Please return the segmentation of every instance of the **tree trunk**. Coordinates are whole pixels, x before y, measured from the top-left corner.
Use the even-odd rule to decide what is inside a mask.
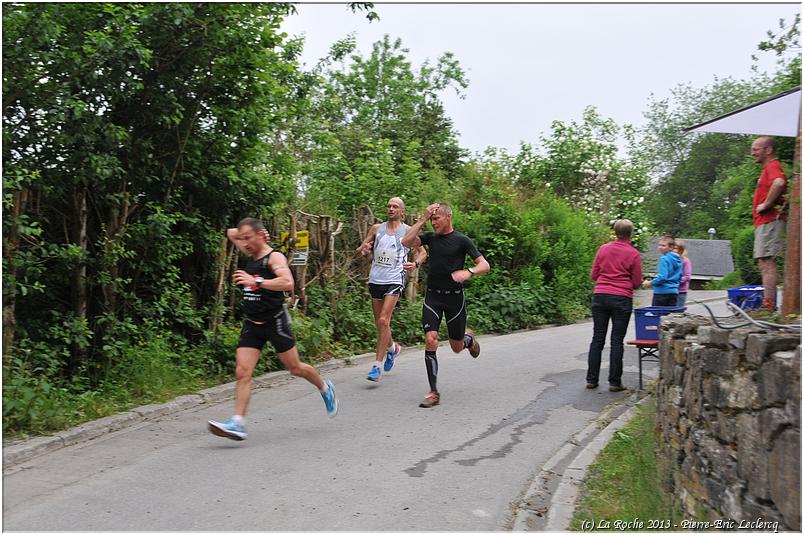
[[[4,356],[8,356],[14,344],[16,324],[16,288],[14,283],[3,296],[3,333],[2,352]],[[4,277],[16,282],[16,268],[14,262],[16,252],[19,246],[19,233],[14,225],[9,232],[8,239],[4,240],[3,253],[6,263],[6,267],[10,272],[4,273]],[[12,218],[16,221],[25,210],[28,200],[31,196],[29,190],[23,189],[14,193]]]
[[[338,222],[335,230],[330,233],[329,240],[330,275],[334,278],[336,270],[335,253],[335,240],[336,236],[342,232],[343,228],[343,222]]]
[[[113,244],[121,239],[124,233],[130,213],[129,198],[126,189],[125,181],[123,181],[121,194],[123,198],[120,208],[114,205],[110,206],[104,250],[104,261],[111,283],[102,285],[102,290],[104,298],[104,310],[108,313],[116,316],[118,312],[118,297],[119,293],[118,282],[121,270],[121,263],[115,260],[110,262],[109,258]]]
[[[73,222],[72,243],[78,246],[81,252],[81,258],[78,265],[73,269],[71,285],[72,289],[73,313],[77,319],[86,321],[88,308],[87,267],[86,260],[88,245],[88,191],[86,185],[73,192],[73,210],[75,218]],[[88,357],[88,349],[84,344],[73,343],[71,347],[70,361],[68,369],[70,376],[78,372],[82,364]]]
[[[14,336],[16,327],[15,304],[15,296],[11,293],[3,298],[3,341],[2,352],[4,357],[9,355],[14,342]]]
[[[229,240],[225,236],[222,241],[218,261],[218,271],[214,301],[212,312],[209,325],[210,330],[216,335],[223,319],[223,302],[225,287],[225,281],[227,273],[228,259],[228,248]]]
[[[366,238],[371,227],[376,223],[380,222],[373,213],[370,207],[363,205],[354,210],[355,223],[359,241],[358,244],[362,244]],[[361,279],[367,279],[369,275],[373,257],[371,254],[359,257],[357,260],[359,275]],[[409,218],[406,217],[406,223]]]
[[[77,318],[82,319],[87,319],[88,300],[87,281],[86,276],[87,272],[86,257],[88,245],[88,221],[87,190],[86,185],[74,194],[74,209],[77,217],[74,223],[74,231],[73,242],[78,245],[82,253],[82,258],[78,265],[73,271],[72,282],[73,304],[73,310]]]
[[[406,300],[411,301],[415,300],[418,292],[419,280],[419,268],[414,268],[410,273],[408,282],[405,289],[405,296]]]
[[[416,299],[419,289],[419,278],[420,268],[414,268],[409,275],[409,280],[405,290],[405,298],[409,301],[413,301]],[[405,223],[412,226],[418,218],[418,214],[411,214],[405,217]],[[414,261],[415,259],[415,252],[414,254]]]
[[[237,269],[238,255],[238,249],[234,246],[228,263],[228,275],[233,273]],[[231,291],[229,295],[229,308],[231,316],[234,317],[235,316],[236,304],[237,286],[233,284],[231,286]]]
[[[306,265],[302,266],[299,266],[298,271],[297,290],[298,288],[298,301],[301,301],[301,309],[306,315],[307,309],[307,295],[306,291],[307,273],[307,266]]]

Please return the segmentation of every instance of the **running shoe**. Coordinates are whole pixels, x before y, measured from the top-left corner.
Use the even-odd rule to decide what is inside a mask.
[[[334,417],[338,411],[338,401],[336,396],[334,387],[333,383],[329,380],[324,380],[327,387],[326,391],[321,393],[323,399],[326,407],[327,412],[330,417]]]
[[[430,392],[425,398],[419,405],[419,407],[424,408],[431,408],[439,404],[440,400],[440,395],[435,392]]]
[[[375,382],[379,382],[381,373],[379,368],[377,365],[373,365],[371,369],[367,376],[367,380]]]
[[[395,361],[394,359],[397,357],[401,350],[400,344],[394,341],[392,350],[386,352],[386,357],[383,368],[386,373],[390,371],[394,365]]]
[[[473,340],[473,344],[468,348],[471,356],[474,358],[478,357],[480,353],[480,345],[476,335],[472,329],[466,329],[466,332],[471,335]]]
[[[247,436],[246,430],[244,425],[235,423],[232,418],[223,422],[220,422],[212,420],[208,421],[208,430],[212,433],[218,436],[240,441],[244,440]]]

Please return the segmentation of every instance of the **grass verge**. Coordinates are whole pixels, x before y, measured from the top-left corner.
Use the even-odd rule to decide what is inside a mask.
[[[680,514],[672,510],[671,500],[662,489],[660,469],[657,464],[655,423],[656,411],[655,399],[651,397],[638,406],[638,413],[625,427],[615,433],[608,445],[600,453],[596,461],[588,469],[570,526],[571,531],[630,531],[663,530],[670,531]]]

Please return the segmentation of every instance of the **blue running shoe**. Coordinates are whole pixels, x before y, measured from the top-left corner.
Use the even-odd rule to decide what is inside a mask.
[[[381,373],[379,368],[377,365],[373,365],[371,369],[367,376],[367,380],[368,380],[375,382],[379,382]]]
[[[245,425],[237,424],[231,419],[224,422],[213,421],[213,420],[208,421],[208,430],[212,433],[218,436],[240,441],[244,440],[247,436]]]
[[[394,365],[394,360],[398,355],[400,353],[401,349],[400,345],[396,342],[394,342],[392,350],[387,352],[386,357],[383,368],[384,368],[384,371],[389,372]]]
[[[323,400],[324,400],[327,412],[330,417],[334,417],[338,411],[338,401],[336,396],[334,387],[333,383],[329,380],[324,380],[327,387],[327,391],[321,393]]]

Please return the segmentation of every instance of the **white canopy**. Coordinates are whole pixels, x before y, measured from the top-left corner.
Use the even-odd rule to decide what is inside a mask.
[[[686,132],[702,132],[784,136],[789,137],[797,137],[799,130],[801,103],[801,87],[799,86],[743,108],[694,126],[685,129]]]

